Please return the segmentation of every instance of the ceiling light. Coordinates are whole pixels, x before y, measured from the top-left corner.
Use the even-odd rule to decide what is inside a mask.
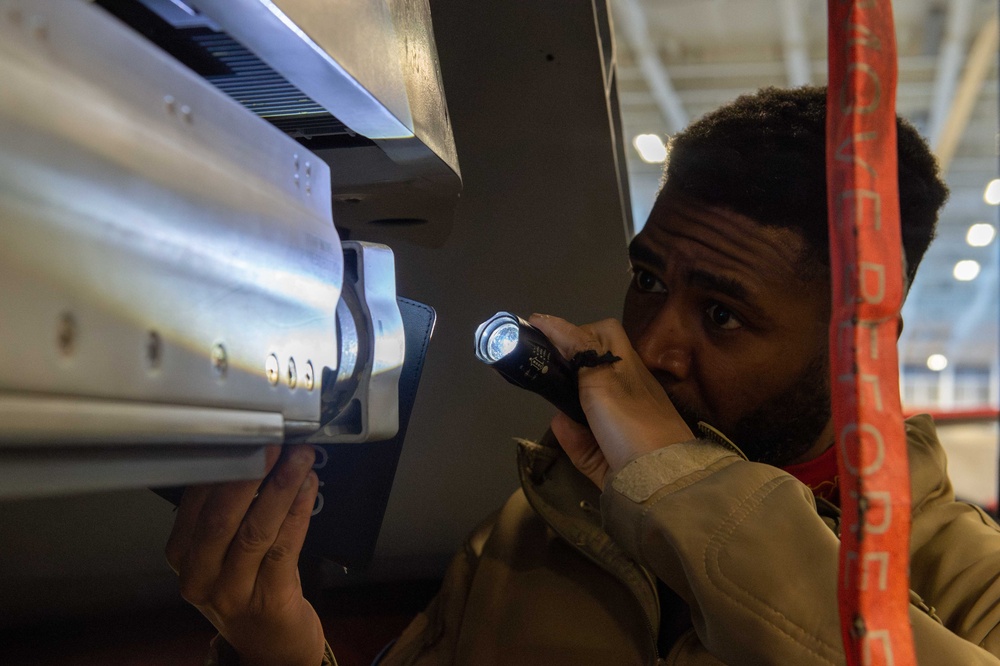
[[[953,276],[960,281],[970,281],[976,278],[980,271],[980,265],[977,261],[971,260],[963,260],[956,263],[953,270]]]
[[[644,162],[652,164],[658,163],[662,163],[666,160],[667,152],[666,147],[662,139],[657,134],[640,134],[635,137],[633,143],[641,158]]]
[[[984,197],[985,202],[991,205],[1000,205],[1000,179],[993,179],[988,184],[984,193]]]
[[[996,229],[990,223],[976,223],[969,227],[966,238],[968,245],[975,247],[983,247],[989,245],[994,239],[996,235]]]
[[[927,359],[926,364],[929,369],[933,371],[943,371],[948,365],[948,360],[943,354],[932,354]]]

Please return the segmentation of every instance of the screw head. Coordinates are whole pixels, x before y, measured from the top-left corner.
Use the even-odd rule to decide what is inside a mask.
[[[211,359],[214,370],[215,369],[219,376],[224,376],[228,369],[228,357],[226,349],[222,343],[216,343],[213,347],[211,353]]]
[[[277,385],[279,378],[279,369],[277,355],[272,354],[267,357],[265,364],[265,374],[268,381],[272,386]]]
[[[296,365],[294,359],[290,357],[288,360],[287,373],[287,380],[289,388],[294,389],[297,384],[297,376]]]
[[[315,384],[315,378],[314,367],[311,361],[307,361],[305,365],[303,376],[304,386],[309,391],[313,391]]]

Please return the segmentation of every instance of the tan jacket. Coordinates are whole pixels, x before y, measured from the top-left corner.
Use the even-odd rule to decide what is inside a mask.
[[[820,517],[812,493],[793,477],[775,467],[746,461],[720,443],[703,439],[668,447],[635,460],[613,477],[602,494],[575,470],[553,441],[520,441],[518,457],[522,486],[497,513],[477,528],[449,567],[440,593],[408,628],[379,666],[623,664],[844,664],[836,597],[838,542],[830,521]],[[943,453],[928,415],[907,420],[913,509],[911,550],[912,626],[920,665],[1000,664],[1000,577],[1000,528],[978,508],[955,501]],[[656,655],[662,608],[668,617],[663,628],[680,636]],[[676,594],[656,585],[657,576]]]

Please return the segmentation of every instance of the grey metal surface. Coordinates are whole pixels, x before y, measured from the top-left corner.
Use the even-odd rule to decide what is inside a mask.
[[[196,7],[358,134],[370,139],[384,141],[381,145],[397,162],[439,160],[452,172],[457,173],[457,160],[441,87],[426,0],[401,0],[393,3],[358,0],[331,3],[320,0],[198,0]]]
[[[324,413],[334,407],[334,414],[346,412],[344,419],[323,419],[323,428],[306,441],[315,444],[385,441],[395,436],[399,428],[399,381],[405,357],[405,338],[402,318],[396,296],[396,281],[393,252],[385,245],[352,241],[344,241],[345,263],[351,266],[345,270],[344,295],[337,309],[341,338],[340,368],[334,381],[323,389]],[[352,403],[356,406],[356,415],[346,408]]]
[[[319,391],[288,385],[287,361],[336,368],[335,306],[339,298],[343,259],[331,217],[328,170],[323,162],[93,6],[85,2],[7,2],[0,8],[0,79],[0,187],[0,391],[85,397],[274,412],[289,420],[319,422]],[[280,381],[273,387],[265,375],[265,361],[272,353],[280,360]]]
[[[358,133],[372,139],[408,138],[413,134],[404,76],[392,17],[385,3],[354,0],[333,3],[316,0],[198,0],[197,7],[225,30]]]
[[[0,230],[0,497],[16,497],[252,477],[263,473],[263,444],[283,442],[286,418],[300,432],[306,423],[318,428],[321,404],[314,368],[337,367],[335,309],[340,293],[343,259],[330,211],[329,175],[325,163],[87,2],[6,0],[0,12]],[[277,382],[268,381],[266,362],[278,358]]]
[[[31,395],[11,395],[0,393],[0,446],[25,449],[38,447],[57,448],[95,446],[123,448],[170,444],[189,448],[201,445],[224,445],[261,446],[267,444],[281,444],[284,438],[284,422],[281,414],[211,408]],[[4,489],[0,483],[0,497]]]
[[[27,450],[23,448],[0,448],[0,498],[19,500],[103,491],[175,485],[179,483],[192,484],[245,479],[262,478],[265,470],[265,450],[263,446],[241,446],[201,447],[187,455],[174,446],[164,448],[142,447],[118,447],[97,449],[82,447],[65,449]],[[89,519],[99,523],[103,516],[93,515]]]

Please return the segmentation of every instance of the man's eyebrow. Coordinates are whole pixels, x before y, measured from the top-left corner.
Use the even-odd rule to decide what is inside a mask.
[[[700,270],[692,270],[687,277],[688,283],[713,291],[724,294],[734,299],[751,304],[755,302],[750,289],[741,281],[731,277],[718,275]]]
[[[719,275],[702,270],[691,270],[687,276],[687,283],[722,294],[750,305],[755,305],[756,301],[750,288],[742,281],[732,277]],[[666,270],[665,262],[660,255],[636,238],[629,244],[629,254],[631,262],[638,262],[648,266],[655,271],[662,272]]]
[[[649,266],[655,270],[662,272],[666,268],[663,259],[651,249],[636,238],[630,243],[628,251],[630,260],[634,262],[637,261]]]

